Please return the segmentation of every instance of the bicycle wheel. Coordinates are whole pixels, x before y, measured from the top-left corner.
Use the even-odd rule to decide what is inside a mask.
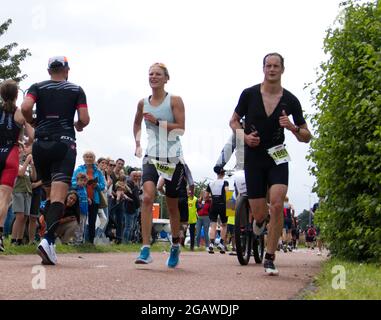
[[[252,234],[252,227],[249,220],[249,207],[248,198],[245,196],[240,196],[237,200],[236,210],[235,217],[235,231],[236,247],[237,257],[241,265],[247,265],[250,259],[251,254],[252,242],[253,239]]]
[[[264,235],[258,236],[254,234],[253,241],[253,253],[254,259],[257,264],[261,264],[262,263],[265,249],[264,246]]]

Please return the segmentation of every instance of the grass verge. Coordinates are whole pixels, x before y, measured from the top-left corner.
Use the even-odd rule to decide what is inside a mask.
[[[381,300],[381,269],[380,264],[370,264],[354,262],[350,262],[336,258],[332,258],[323,264],[321,273],[316,278],[314,284],[317,288],[302,295],[302,299],[309,300]]]
[[[57,244],[56,251],[58,254],[73,253],[112,253],[135,252],[139,252],[142,244],[122,244],[118,245],[114,244],[104,245],[97,245],[85,244],[78,246]],[[36,252],[37,245],[25,245],[17,246],[11,245],[9,240],[5,240],[5,247],[6,251],[0,254],[5,255],[12,255],[31,254],[35,254]],[[151,252],[156,252],[169,251],[170,246],[168,242],[155,242],[151,247]],[[182,250],[187,251],[187,249],[182,248]]]

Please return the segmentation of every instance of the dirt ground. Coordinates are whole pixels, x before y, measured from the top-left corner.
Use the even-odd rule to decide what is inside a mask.
[[[38,255],[0,256],[0,300],[33,300],[37,299],[48,300],[126,300],[240,300],[283,300],[294,299],[302,290],[310,285],[314,277],[319,271],[321,263],[326,259],[325,255],[317,256],[316,251],[302,249],[295,252],[288,253],[278,252],[275,262],[280,274],[276,278],[265,275],[263,266],[254,263],[253,258],[247,266],[241,266],[235,256],[217,253],[213,255],[203,252],[182,252],[180,265],[175,269],[168,269],[165,264],[168,257],[168,252],[152,253],[153,263],[141,266],[133,264],[138,253],[80,254],[58,254],[58,264],[54,266],[42,266]]]

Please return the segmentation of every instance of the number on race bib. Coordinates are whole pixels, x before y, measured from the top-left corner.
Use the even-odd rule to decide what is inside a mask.
[[[285,145],[278,145],[267,150],[269,155],[273,158],[274,161],[277,165],[289,162],[291,159],[285,147]]]
[[[175,170],[176,166],[175,164],[162,162],[156,160],[152,160],[152,162],[154,165],[159,175],[163,177],[164,179],[169,180],[171,181]]]

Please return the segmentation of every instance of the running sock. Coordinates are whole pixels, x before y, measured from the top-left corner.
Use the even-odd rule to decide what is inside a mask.
[[[50,244],[48,245],[53,244],[55,243],[55,237],[53,237],[47,233],[44,235],[44,240],[45,238],[48,242]]]
[[[46,215],[49,209],[51,204],[50,201],[51,200],[47,200],[45,204],[44,209],[42,213],[46,218]]]
[[[4,227],[0,227],[0,235],[3,235],[4,229]]]
[[[54,244],[55,238],[55,231],[58,227],[60,218],[63,216],[64,210],[64,204],[60,202],[55,202],[50,204],[48,212],[46,212],[46,216],[47,232],[44,237],[48,242],[50,244]]]
[[[173,237],[172,239],[172,243],[173,245],[177,244],[178,246],[180,239],[180,237]]]
[[[215,239],[210,239],[210,242],[213,246],[215,243]]]
[[[22,245],[22,239],[17,239],[16,241],[17,245]]]
[[[275,254],[266,253],[265,256],[265,260],[270,260],[274,261],[275,259]]]
[[[266,220],[264,220],[260,222],[256,222],[257,227],[261,228],[263,225],[265,221]]]
[[[16,239],[11,239],[11,244],[16,244],[16,242],[17,244]]]

